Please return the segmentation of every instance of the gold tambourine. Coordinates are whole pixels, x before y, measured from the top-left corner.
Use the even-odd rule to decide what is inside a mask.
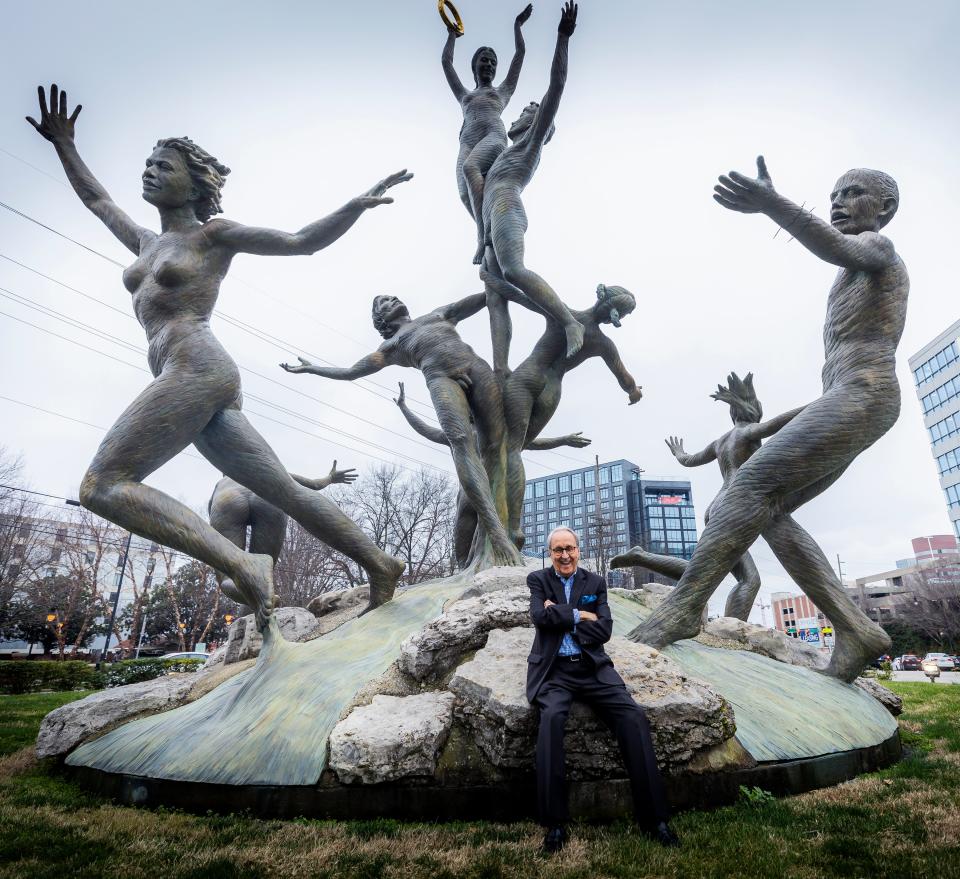
[[[455,29],[459,35],[464,35],[464,27],[462,19],[457,9],[451,0],[438,0],[438,9],[441,19],[447,27]],[[447,16],[447,9],[453,17],[453,21]]]

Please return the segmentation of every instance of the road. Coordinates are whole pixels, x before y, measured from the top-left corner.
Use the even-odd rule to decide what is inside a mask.
[[[927,677],[920,671],[892,671],[892,680],[897,681],[928,681]],[[960,672],[954,671],[941,671],[940,677],[936,681],[936,683],[956,684],[960,684]]]

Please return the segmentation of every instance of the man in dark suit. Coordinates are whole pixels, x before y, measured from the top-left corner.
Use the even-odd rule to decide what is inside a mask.
[[[554,529],[547,538],[553,566],[528,574],[527,583],[531,591],[530,615],[537,632],[528,660],[527,699],[539,709],[540,721],[536,752],[539,820],[547,829],[542,849],[551,853],[561,850],[567,839],[565,826],[569,819],[565,780],[564,730],[573,698],[586,702],[616,735],[630,778],[636,819],[641,829],[666,846],[679,843],[667,824],[668,809],[652,743],[649,723],[642,709],[633,700],[603,647],[612,635],[612,619],[607,600],[607,587],[603,577],[579,568],[579,538],[573,530],[563,527]]]

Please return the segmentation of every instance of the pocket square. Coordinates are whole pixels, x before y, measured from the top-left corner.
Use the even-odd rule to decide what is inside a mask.
[[[595,594],[581,596],[579,604],[587,604],[592,603],[597,601],[597,595]]]

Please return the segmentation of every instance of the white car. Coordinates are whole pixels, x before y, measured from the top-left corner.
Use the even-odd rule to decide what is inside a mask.
[[[160,658],[164,660],[178,660],[199,659],[206,660],[210,654],[202,652],[177,652],[166,654]]]
[[[925,654],[923,662],[936,662],[938,668],[942,671],[953,671],[955,667],[953,661],[948,654],[939,652]]]

